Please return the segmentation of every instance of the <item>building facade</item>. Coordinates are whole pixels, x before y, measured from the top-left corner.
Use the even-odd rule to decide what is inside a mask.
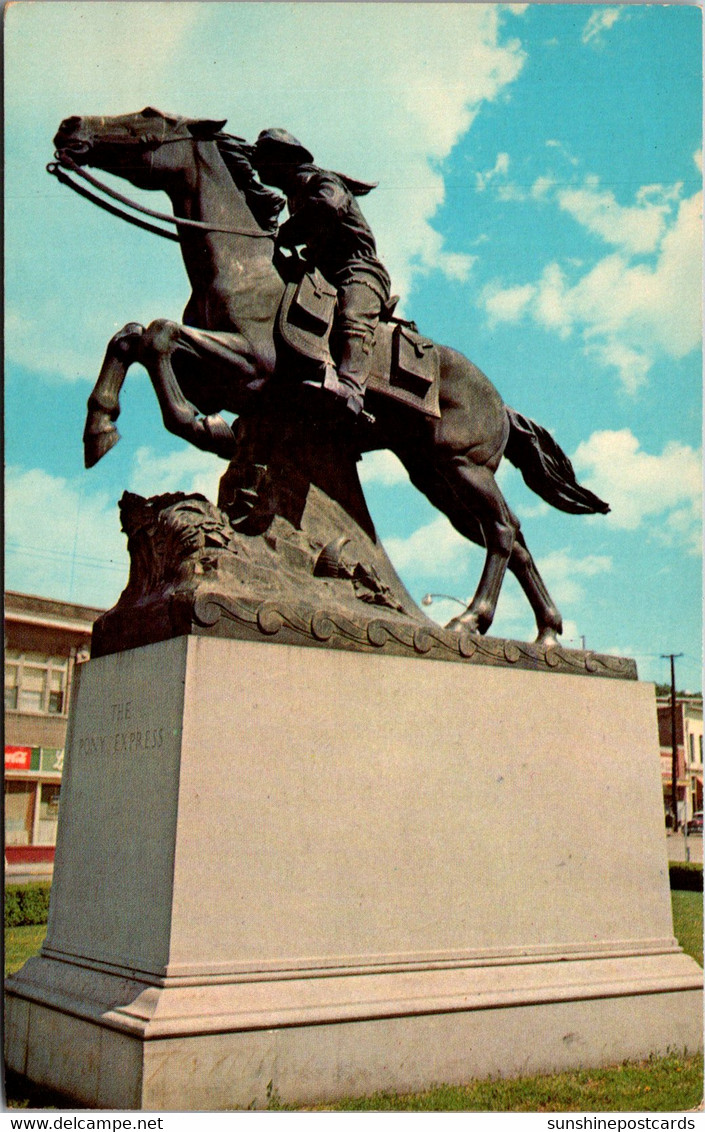
[[[92,624],[104,610],[10,591],[5,593],[5,858],[7,879],[19,874],[49,874],[54,860],[61,780],[71,687],[75,667],[89,656]]]
[[[695,813],[702,813],[703,805],[703,702],[702,695],[683,695],[676,697],[675,728],[677,763],[676,793],[679,823],[691,821]],[[671,696],[657,696],[657,708],[664,803],[667,821],[670,825],[672,810],[672,719]]]

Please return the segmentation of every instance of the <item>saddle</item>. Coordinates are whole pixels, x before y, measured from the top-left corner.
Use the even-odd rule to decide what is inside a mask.
[[[417,410],[430,417],[440,418],[439,395],[440,360],[438,348],[430,339],[418,333],[414,324],[391,316],[391,304],[378,324],[372,355],[371,371],[367,389]],[[318,271],[314,270],[287,284],[278,314],[277,327],[278,335],[285,346],[322,369],[326,364],[332,364],[330,336],[335,314],[337,291]]]

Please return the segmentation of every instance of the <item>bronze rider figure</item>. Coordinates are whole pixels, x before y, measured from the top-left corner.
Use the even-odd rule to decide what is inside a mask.
[[[303,246],[306,263],[316,267],[337,290],[338,311],[334,328],[333,354],[337,359],[337,372],[326,372],[324,388],[341,399],[340,405],[356,416],[362,411],[376,327],[390,299],[390,276],[377,255],[375,238],[356,200],[376,186],[316,166],[311,153],[285,129],[271,128],[260,133],[253,149],[252,163],[263,183],[280,189],[286,194],[289,217],[278,229],[275,247],[293,249]]]

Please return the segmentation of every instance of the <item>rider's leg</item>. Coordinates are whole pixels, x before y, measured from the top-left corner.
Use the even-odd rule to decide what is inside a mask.
[[[338,313],[335,330],[337,342],[337,376],[329,373],[326,378],[325,388],[342,398],[348,409],[357,416],[363,409],[365,390],[370,373],[375,331],[379,321],[383,299],[372,287],[362,282],[354,281],[340,287],[338,293]]]

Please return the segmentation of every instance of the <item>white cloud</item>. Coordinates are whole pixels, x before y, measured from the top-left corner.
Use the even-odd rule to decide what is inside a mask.
[[[400,572],[415,572],[430,577],[445,578],[451,570],[459,571],[467,566],[472,544],[456,531],[444,515],[439,515],[430,523],[418,529],[406,538],[393,537],[385,540],[385,548],[396,569]]]
[[[604,7],[594,12],[587,22],[583,30],[581,38],[584,44],[592,42],[595,47],[601,42],[602,33],[612,28],[624,13],[621,8],[611,7]]]
[[[59,371],[63,378],[74,381],[90,376],[86,366],[92,363],[95,368],[101,359],[98,351],[93,358],[81,338],[77,348],[73,348],[70,342],[62,343],[61,352],[57,350],[56,341],[52,342],[45,333],[46,319],[42,317],[42,312],[8,302],[5,318],[5,342],[8,357],[16,364],[33,371],[52,373]],[[93,376],[97,379],[98,373],[97,367]],[[103,344],[107,345],[108,333]]]
[[[701,545],[702,454],[676,440],[666,444],[660,454],[646,453],[630,429],[598,431],[581,443],[571,459],[582,481],[611,504],[611,512],[602,521],[616,529],[635,530],[650,520],[650,533],[652,537],[697,553]]]
[[[59,98],[76,100],[71,113],[118,114],[147,104],[132,105],[137,87],[159,83],[183,49],[188,49],[189,37],[200,17],[198,3],[141,2],[137,11],[132,5],[117,2],[93,5],[90,11],[72,0],[55,0],[31,5],[14,5],[6,11],[5,65],[7,106],[12,108],[26,97],[27,90],[52,89],[58,106]]]
[[[604,256],[572,284],[560,263],[548,263],[538,281],[505,288],[495,282],[486,288],[481,298],[492,322],[515,322],[526,314],[547,329],[564,338],[577,331],[582,337],[585,350],[617,370],[624,388],[631,393],[644,383],[655,360],[662,356],[680,358],[699,347],[701,336],[701,237],[702,192],[681,201],[673,218],[666,217],[680,187],[647,186],[637,194],[635,207],[610,213],[603,195],[590,189],[573,195],[569,203],[574,217],[607,240],[621,241],[620,250]],[[633,259],[633,254],[652,245],[656,255],[651,263]]]
[[[349,91],[335,80],[317,87],[326,89],[331,102],[327,115],[335,125],[335,140],[327,136],[313,153],[328,154],[327,160],[380,181],[379,189],[364,200],[364,209],[376,234],[381,254],[391,272],[394,289],[407,294],[414,274],[438,270],[453,279],[466,279],[474,258],[448,252],[431,219],[444,200],[445,186],[438,164],[469,128],[484,101],[491,101],[518,76],[525,58],[517,41],[500,41],[501,14],[489,5],[447,5],[439,21],[425,5],[394,5],[388,37],[377,31],[370,37],[366,5],[333,5],[331,18],[336,24],[324,47],[331,75],[343,73],[349,67],[347,43],[367,30],[365,49],[366,90],[379,90],[382,99],[356,99],[355,129],[346,138],[339,124],[348,114]],[[341,6],[349,23],[345,38],[341,37],[338,23]],[[500,157],[498,175],[506,159]]]
[[[609,572],[612,568],[612,558],[605,555],[589,555],[577,558],[566,549],[559,549],[537,560],[537,567],[554,599],[559,605],[563,603],[574,605],[584,598],[585,590],[581,580],[592,578]]]
[[[129,484],[130,490],[146,497],[167,492],[178,491],[203,494],[214,504],[217,500],[219,482],[227,467],[226,463],[215,455],[201,451],[187,444],[182,450],[160,456],[148,447],[141,447],[136,451]]]
[[[484,191],[489,183],[498,177],[503,177],[507,175],[510,164],[510,160],[509,156],[506,152],[502,152],[497,155],[494,167],[483,172],[479,171],[475,173],[476,187],[477,191]]]
[[[408,481],[408,474],[398,457],[388,450],[380,450],[364,454],[361,462],[358,467],[361,483],[365,485],[378,484],[388,487]]]
[[[538,321],[547,328],[555,331],[562,337],[568,337],[571,328],[570,324],[571,318],[569,305],[566,299],[566,285],[563,272],[559,265],[554,263],[549,265],[545,268],[538,287],[535,308],[535,316]]]
[[[536,287],[532,283],[503,289],[490,285],[483,292],[482,300],[492,323],[501,322],[517,322],[523,315],[536,294]]]
[[[16,294],[8,303],[5,321],[5,346],[8,359],[14,364],[47,376],[49,380],[57,376],[69,382],[88,380],[93,384],[97,378],[108,341],[127,321],[139,321],[139,315],[133,311],[133,318],[114,319],[114,312],[101,308],[98,302],[93,307],[93,316],[89,322],[80,324],[80,333],[76,323],[58,318],[56,298],[47,299],[39,295],[32,306],[23,303]],[[132,383],[137,375],[145,376],[140,367],[133,367],[127,382]],[[61,322],[56,331],[49,329]],[[146,317],[145,323],[152,320]]]
[[[511,203],[521,203],[527,201],[527,193],[523,186],[513,182],[507,181],[496,186],[496,196],[501,201]]]
[[[537,178],[531,189],[531,195],[533,199],[538,200],[545,199],[555,186],[555,181],[553,177],[548,175],[544,175]]]
[[[6,566],[5,583],[10,588],[98,606],[112,606],[127,582],[128,568],[125,536],[121,533],[117,502],[105,492],[89,493],[83,481],[76,487],[37,468],[23,471],[9,467],[6,476]]]
[[[585,352],[597,358],[598,362],[605,367],[616,369],[619,373],[622,387],[628,394],[633,395],[647,382],[652,360],[644,351],[615,340],[608,341],[585,346]]]
[[[627,207],[619,205],[612,191],[600,189],[596,183],[587,183],[584,187],[563,189],[557,193],[556,198],[561,209],[569,213],[586,229],[599,236],[607,243],[622,249],[628,254],[637,255],[654,251],[663,236],[673,200],[678,196],[681,186],[674,186],[668,189],[661,186],[647,186],[639,191],[635,205]]]
[[[556,150],[568,163],[574,166],[578,166],[580,164],[580,160],[572,154],[564,143],[557,139],[552,138],[545,141],[546,147]]]

